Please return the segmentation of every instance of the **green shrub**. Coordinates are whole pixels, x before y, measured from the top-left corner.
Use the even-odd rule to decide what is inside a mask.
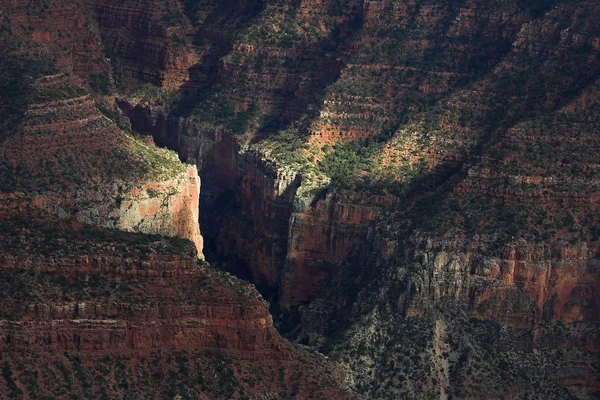
[[[111,84],[108,72],[102,72],[98,74],[92,74],[89,79],[89,83],[91,87],[95,92],[100,93],[106,95],[110,94]]]

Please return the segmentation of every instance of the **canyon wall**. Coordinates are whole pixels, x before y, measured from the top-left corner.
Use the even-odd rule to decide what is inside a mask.
[[[155,85],[169,87],[178,87],[188,79],[188,69],[199,61],[200,56],[191,46],[191,40],[188,36],[189,24],[179,1],[137,1],[124,3],[104,0],[87,1],[87,6],[91,9],[98,23],[103,43],[113,61],[114,68],[123,76],[123,80],[131,83],[137,81],[147,82]]]
[[[441,103],[447,115],[443,115],[428,146],[405,137],[412,129],[423,130],[423,122],[413,122],[398,130],[394,139],[387,143],[382,164],[394,170],[399,164],[426,162],[429,169],[455,167],[465,160],[465,152],[481,144],[492,114],[499,113],[515,118],[537,110],[551,110],[558,102],[551,98],[542,106],[525,96],[518,101],[519,107],[505,108],[496,89],[502,80],[512,79],[516,67],[524,76],[533,71],[535,57],[544,57],[549,52],[568,63],[581,46],[595,41],[590,24],[563,20],[563,26],[572,22],[577,42],[567,46],[552,22],[559,10],[542,20],[526,24],[534,14],[538,17],[546,10],[524,7],[516,3],[498,3],[486,11],[472,1],[460,6],[402,6],[393,2],[372,3],[359,13],[355,10],[332,23],[349,30],[348,21],[359,15],[361,20],[352,26],[360,32],[348,44],[339,36],[342,45],[315,57],[341,56],[346,63],[340,75],[326,92],[321,109],[309,129],[309,143],[319,145],[372,136],[391,125],[388,116],[410,111],[427,124],[436,114],[419,111],[446,93],[457,91]],[[248,144],[255,139],[232,135],[226,126],[198,117],[176,119],[149,105],[128,104],[124,109],[138,128],[178,151],[183,159],[196,162],[209,183],[206,208],[210,211],[221,193],[231,190],[237,206],[233,214],[219,220],[217,247],[223,255],[234,255],[246,263],[255,281],[278,289],[283,305],[297,305],[314,299],[322,282],[350,252],[354,244],[364,244],[369,229],[385,210],[400,202],[395,196],[336,194],[317,200],[306,175]],[[219,82],[235,109],[243,109],[255,101],[266,114],[289,116],[281,107],[272,107],[273,100],[262,100],[272,89],[278,93],[296,78],[312,68],[290,69],[292,63],[283,63],[266,70],[278,77],[266,83],[261,80],[267,73],[257,74],[256,59],[306,58],[310,51],[298,44],[290,48],[261,24],[263,20],[295,26],[308,15],[323,14],[332,4],[301,4],[293,18],[281,16],[291,5],[266,7],[224,59]],[[544,79],[563,73],[563,68],[547,66],[539,76],[543,78],[527,83],[530,93],[546,88]],[[592,45],[587,68],[581,68],[573,79],[585,86],[596,67],[596,54]],[[376,35],[405,50],[397,54],[374,50]],[[372,80],[385,81],[397,90],[379,90],[377,95],[393,96],[392,101],[363,96],[378,87]],[[355,110],[372,104],[388,104],[385,119],[372,118],[375,113]],[[347,139],[319,139],[322,123],[326,118],[334,131]],[[353,114],[360,123],[374,121],[367,134],[351,133],[360,125],[348,124]],[[300,44],[311,43],[323,35],[330,40],[328,31],[297,37]],[[566,6],[563,15],[575,16],[589,5]],[[467,179],[456,187],[457,194],[475,193]],[[483,93],[493,93],[485,107],[474,109]],[[265,57],[251,41],[268,45],[271,57]],[[443,40],[431,43],[438,25],[445,30]],[[567,98],[566,85],[551,93],[557,99]],[[331,109],[336,103],[346,122],[340,122]],[[478,116],[472,120],[448,115],[456,112]],[[422,73],[445,81],[424,83]],[[338,96],[350,96],[355,90],[363,94],[354,101]],[[479,42],[468,41],[475,31],[483,35]],[[391,31],[410,32],[407,37],[391,36]],[[538,28],[548,33],[546,43],[538,34]],[[327,78],[311,77],[322,84],[327,84]],[[259,85],[243,91],[240,85]],[[474,165],[468,173],[473,175],[480,166]],[[374,71],[369,81],[364,75],[366,71]],[[382,74],[395,76],[384,80]],[[491,74],[480,80],[483,73]]]
[[[229,350],[277,352],[281,343],[272,327],[272,320],[263,301],[256,299],[255,304],[244,302],[233,292],[213,285],[205,269],[198,267],[194,257],[154,255],[140,259],[126,259],[122,256],[96,255],[82,255],[78,257],[53,260],[52,266],[46,262],[12,259],[4,255],[3,270],[24,268],[25,264],[32,270],[43,275],[74,277],[78,274],[100,274],[95,279],[118,279],[122,275],[127,282],[139,280],[137,289],[150,290],[154,299],[152,308],[142,302],[144,293],[136,290],[120,299],[100,296],[77,302],[41,300],[34,302],[23,302],[13,296],[5,300],[1,312],[12,317],[2,322],[2,346],[5,351],[121,351],[129,349],[184,348],[220,348]],[[173,291],[188,291],[185,304]],[[194,300],[189,297],[195,284],[200,290],[194,290]]]
[[[182,164],[175,153],[156,147],[153,141],[130,132],[130,123],[115,106],[111,93],[141,81],[176,88],[188,79],[187,67],[196,62],[195,53],[178,53],[192,37],[180,38],[181,27],[165,28],[180,8],[177,2],[165,6],[164,2],[128,2],[120,7],[108,2],[43,2],[37,5],[13,1],[0,5],[1,31],[9,33],[0,39],[2,94],[0,105],[0,267],[0,346],[2,350],[0,392],[7,397],[117,397],[273,398],[355,399],[345,387],[342,370],[323,356],[289,343],[276,332],[266,303],[253,286],[212,268],[202,261],[203,244],[199,229],[200,182],[196,166]],[[96,18],[104,24],[98,31]]]
[[[219,257],[240,263],[255,283],[277,291],[277,303],[300,317],[300,324],[291,328],[289,336],[334,357],[347,367],[349,387],[370,398],[444,398],[529,397],[541,390],[545,398],[593,397],[597,394],[598,276],[597,76],[600,70],[597,23],[598,6],[590,1],[562,3],[460,1],[439,3],[382,1],[364,3],[325,1],[265,3],[259,13],[229,31],[229,41],[212,79],[193,96],[170,109],[126,98],[120,104],[135,129],[154,136],[156,142],[177,150],[182,159],[196,163],[204,182],[201,218]],[[194,20],[196,32],[203,32],[205,20]],[[553,365],[552,373],[544,374],[547,365]]]
[[[283,339],[276,331],[266,303],[252,285],[240,281],[232,276],[212,269],[198,260],[194,244],[189,241],[90,227],[73,220],[61,220],[39,213],[18,214],[12,211],[1,216],[0,232],[14,232],[0,237],[3,252],[0,256],[0,346],[2,350],[3,378],[0,387],[9,397],[71,394],[88,397],[100,393],[114,398],[133,393],[143,397],[158,395],[170,397],[179,394],[205,398],[275,395],[284,397],[353,399],[343,388],[342,372],[320,356],[302,350]],[[267,369],[277,371],[267,380],[263,379]]]
[[[4,141],[0,150],[4,177],[3,188],[9,193],[25,193],[29,198],[29,204],[49,211],[63,218],[74,216],[82,222],[105,227],[155,234],[184,237],[193,241],[197,245],[198,255],[202,257],[202,239],[199,232],[198,213],[200,183],[196,168],[182,165],[175,155],[123,133],[115,123],[99,112],[92,97],[70,82],[67,74],[38,78],[21,130]]]
[[[345,259],[352,246],[366,240],[369,224],[378,217],[381,211],[395,202],[393,196],[377,196],[366,200],[348,193],[328,196],[312,205],[314,194],[296,194],[302,183],[302,175],[289,168],[279,168],[259,152],[244,150],[240,139],[223,130],[219,131],[207,124],[194,120],[173,120],[148,106],[133,104],[130,99],[123,99],[119,105],[132,120],[132,126],[177,149],[183,160],[196,160],[205,180],[202,194],[207,216],[203,223],[203,229],[216,243],[216,249],[222,256],[235,258],[244,262],[256,284],[278,290],[281,303],[289,306],[308,302],[314,298],[329,271]],[[231,192],[235,205],[233,210],[224,209],[228,200],[222,194]]]

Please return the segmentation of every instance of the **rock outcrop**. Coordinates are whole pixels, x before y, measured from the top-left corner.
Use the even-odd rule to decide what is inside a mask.
[[[0,221],[0,231],[14,234],[0,236],[3,251],[0,257],[0,342],[4,375],[0,387],[10,397],[60,394],[64,391],[86,397],[101,393],[113,398],[132,392],[143,397],[159,394],[166,396],[184,395],[205,398],[275,395],[281,397],[353,398],[342,389],[341,372],[321,356],[310,354],[292,345],[281,337],[274,328],[267,304],[252,286],[224,273],[215,271],[198,261],[194,244],[188,241],[90,227],[74,221],[61,221],[38,214],[21,215],[13,213]],[[266,381],[263,375],[274,367],[277,372]]]
[[[4,141],[0,150],[4,176],[3,189],[10,193],[24,193],[29,199],[29,204],[49,211],[62,218],[74,216],[82,222],[104,227],[187,238],[197,244],[198,256],[202,256],[202,242],[198,222],[200,181],[195,167],[182,165],[175,155],[123,133],[114,122],[98,111],[92,97],[70,82],[67,74],[38,78],[21,130]],[[19,171],[30,171],[26,175]]]

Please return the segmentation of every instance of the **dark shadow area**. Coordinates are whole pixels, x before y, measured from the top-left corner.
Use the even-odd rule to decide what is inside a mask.
[[[214,187],[213,190],[201,191],[201,206],[200,221],[201,231],[204,241],[204,254],[206,261],[210,263],[212,267],[224,270],[241,279],[250,282],[255,283],[257,289],[266,300],[269,301],[272,307],[278,304],[278,289],[263,284],[257,283],[257,279],[253,275],[247,263],[235,255],[226,255],[219,251],[217,244],[220,232],[220,227],[223,221],[240,212],[239,206],[236,203],[233,191],[228,189],[223,190],[215,199]]]
[[[185,13],[191,22],[195,25],[199,22],[197,19],[197,13],[201,11],[203,7],[214,7],[212,12],[206,18],[209,24],[216,26],[220,26],[225,23],[231,24],[232,20],[242,25],[246,23],[260,13],[264,6],[264,0],[256,0],[244,1],[241,6],[239,0],[226,0],[206,2],[202,2],[195,0],[183,0]],[[215,3],[212,5],[205,3]]]
[[[201,192],[201,206],[200,219],[201,233],[204,240],[204,253],[206,260],[210,263],[217,263],[222,259],[217,248],[216,241],[218,237],[222,219],[227,215],[235,211],[238,207],[236,203],[233,191],[229,190],[224,190],[217,198],[213,198],[215,192],[206,190]]]
[[[27,59],[14,55],[4,54],[0,54],[0,144],[8,137],[15,134],[18,128],[24,120],[28,106],[34,99],[35,95],[33,85],[35,79],[43,76],[55,74],[59,72],[54,63],[43,59]]]

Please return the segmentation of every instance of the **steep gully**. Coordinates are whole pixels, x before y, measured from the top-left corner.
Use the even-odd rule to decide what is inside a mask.
[[[353,247],[367,238],[370,226],[384,208],[388,208],[397,201],[393,196],[372,196],[368,199],[331,193],[315,204],[298,193],[303,178],[290,170],[275,168],[255,154],[245,151],[238,138],[226,130],[192,119],[183,119],[164,114],[162,109],[132,102],[123,97],[118,104],[131,121],[133,129],[153,136],[156,144],[176,150],[184,161],[197,163],[202,179],[200,217],[207,258],[225,265],[242,277],[252,280],[273,303],[286,307],[304,304],[315,298],[322,281],[338,267]],[[502,305],[515,289],[515,282],[532,273],[536,266],[555,260],[568,264],[585,263],[594,253],[595,249],[567,250],[556,257],[548,249],[527,251],[525,256],[503,254],[488,261],[486,251],[475,248],[465,251],[460,243],[458,249],[448,250],[445,240],[421,261],[423,249],[432,247],[425,238],[422,243],[408,245],[408,255],[433,271],[432,281],[425,290],[417,290],[421,295],[398,300],[404,305],[406,315],[417,313],[422,309],[418,302],[430,307],[432,299],[449,294],[458,299],[477,292],[478,280],[506,283],[483,295],[477,295],[474,315],[515,325],[526,325],[531,316],[529,312],[508,307],[522,316],[501,316]],[[566,305],[574,292],[568,284],[562,285],[552,281],[551,288],[545,288],[543,281],[537,281],[531,291],[531,298],[519,306],[525,308],[529,301],[539,305],[540,316],[547,302],[550,311],[554,294]],[[264,104],[258,93],[261,108],[271,108],[271,113],[292,119],[314,99],[309,97],[297,97],[295,106],[290,108],[280,99]],[[219,64],[215,57],[202,62],[209,64],[194,69],[216,70],[219,80],[232,83],[239,72],[230,64]],[[330,63],[320,70],[329,71],[307,85],[316,88],[328,86],[340,77],[343,65]],[[402,253],[401,244],[391,242],[384,237],[371,237],[377,252],[389,258]],[[586,306],[579,310],[551,310],[548,319],[568,322],[585,320]],[[588,268],[583,264],[576,269],[587,276],[594,267],[591,262]],[[474,253],[482,260],[471,266]],[[594,278],[581,278],[593,286]],[[220,48],[230,48],[231,44],[226,41]],[[490,265],[502,265],[490,272]],[[459,287],[445,288],[450,282]],[[520,16],[515,24],[520,27]],[[449,274],[453,279],[442,279]],[[507,263],[514,267],[504,268]]]
[[[329,195],[312,208],[309,200],[296,195],[303,178],[292,171],[278,170],[254,154],[243,152],[237,138],[225,131],[211,132],[207,135],[190,135],[188,131],[204,129],[193,122],[168,117],[142,105],[132,105],[122,98],[119,105],[130,118],[133,129],[153,136],[156,143],[178,151],[183,161],[197,162],[202,183],[200,198],[200,223],[207,261],[215,262],[244,279],[252,281],[272,304],[294,306],[308,302],[316,296],[321,281],[326,278],[328,271],[343,260],[352,246],[366,238],[370,222],[376,218],[381,208],[389,205],[395,200],[390,196],[379,196],[363,206],[360,199],[344,198],[338,195]]]
[[[165,116],[155,116],[152,110],[122,102],[121,106],[130,116],[133,127],[152,134],[158,144],[173,146],[165,138],[175,138],[181,159],[189,161],[192,154],[197,154],[202,183],[200,217],[206,257],[244,279],[252,281],[273,306],[272,311],[308,303],[316,297],[323,281],[343,263],[354,247],[369,238],[382,259],[392,259],[401,252],[399,243],[384,237],[369,235],[369,228],[382,212],[397,201],[392,195],[371,197],[368,204],[357,196],[330,194],[315,204],[297,194],[303,178],[289,171],[279,171],[252,154],[241,151],[241,146],[234,136],[222,131],[199,140],[185,135],[188,129],[201,129],[172,119],[167,123],[157,123]],[[553,248],[543,245],[515,244],[507,247],[496,257],[489,257],[477,243],[455,244],[470,250],[456,252],[446,238],[435,240],[418,238],[419,242],[411,245],[406,256],[433,272],[429,280],[408,290],[398,298],[398,305],[405,315],[419,315],[431,306],[431,299],[450,297],[457,299],[471,292],[476,297],[471,313],[479,319],[498,321],[517,327],[525,327],[549,320],[571,323],[588,320],[594,307],[587,294],[578,287],[596,287],[594,255],[596,250],[581,244]],[[479,293],[482,281],[499,282]],[[558,272],[551,272],[550,263],[560,263],[565,267]],[[529,304],[536,304],[539,312],[531,313]],[[534,275],[541,267],[543,280]],[[525,285],[525,291],[518,290],[517,282]]]
[[[179,118],[173,115],[166,115],[163,109],[133,102],[124,96],[116,102],[130,120],[133,131],[153,136],[155,144],[177,151],[182,161],[197,164],[202,184],[200,196],[200,222],[206,258],[244,279],[252,281],[275,308],[296,306],[310,302],[317,294],[321,281],[328,276],[328,272],[344,259],[352,246],[366,238],[369,224],[377,217],[380,208],[393,202],[392,197],[377,197],[364,206],[359,198],[346,199],[337,195],[330,195],[313,207],[310,199],[297,195],[303,177],[293,170],[277,169],[258,155],[243,151],[241,141],[228,130],[205,125],[191,118]],[[336,54],[325,55],[320,42],[296,51],[298,59],[317,65],[317,74],[311,78],[288,76],[283,84],[297,88],[294,98],[264,98],[258,93],[259,107],[277,120],[280,127],[302,115],[315,100],[317,95],[339,78],[343,67]],[[218,44],[197,63],[190,67],[190,79],[182,83],[181,89],[184,93],[191,88],[208,90],[219,79],[231,82],[244,78],[237,65],[223,65],[220,58],[232,50],[243,53],[254,49],[233,48],[230,37],[223,33],[204,29],[201,33]],[[340,30],[342,36],[348,37],[361,27],[363,10],[357,7]],[[254,76],[264,86],[269,86],[265,76]],[[242,108],[246,100],[240,99]],[[276,57],[285,56],[277,52]]]
[[[332,383],[338,376],[312,386],[314,380],[301,374],[310,369],[320,381],[328,371],[319,371],[325,360],[288,344],[275,330],[267,305],[252,288],[214,270],[200,267],[197,259],[203,243],[198,231],[199,181],[195,167],[179,164],[176,156],[167,155],[147,143],[124,134],[114,122],[102,114],[91,95],[76,89],[79,79],[71,79],[69,72],[104,72],[103,48],[93,47],[95,57],[80,56],[81,60],[98,61],[102,69],[82,64],[67,52],[59,61],[65,73],[39,78],[34,85],[38,93],[47,94],[29,104],[23,129],[0,144],[1,173],[19,171],[3,182],[0,200],[0,279],[0,347],[3,351],[1,393],[16,398],[39,395],[53,398],[67,388],[71,395],[82,397],[123,397],[123,393],[170,391],[166,384],[176,382],[172,375],[163,381],[162,365],[149,385],[150,364],[160,365],[162,352],[174,354],[189,353],[199,366],[181,364],[182,381],[210,373],[215,379],[207,385],[191,382],[189,392],[195,398],[235,398],[233,391],[281,392],[283,399],[324,388],[321,398],[350,398]],[[50,43],[60,34],[54,25],[71,31],[74,14],[77,28],[95,26],[86,22],[86,13],[73,12],[70,7],[84,9],[68,3],[65,12],[57,1],[45,15],[30,17],[20,0],[5,4],[19,13],[8,15],[25,26],[30,19],[39,23],[39,30],[25,29],[24,38],[32,36],[35,43]],[[260,385],[236,383],[234,367],[240,376],[262,376],[261,363],[279,369],[279,377]],[[89,384],[100,357],[110,367],[101,376],[125,381],[125,385]],[[121,367],[110,357],[129,358],[128,363],[146,363],[145,371],[111,373]],[[135,232],[183,237],[193,242],[142,235]],[[142,163],[151,158],[159,164],[160,173]],[[231,370],[223,371],[223,357],[230,357]],[[155,52],[143,53],[161,60],[160,42]],[[226,377],[235,384],[225,385],[215,377]],[[85,45],[82,35],[67,35],[79,37],[74,42]],[[49,373],[54,367],[63,371],[57,376]],[[177,73],[160,78],[177,80]],[[44,24],[43,16],[56,24]],[[70,379],[76,375],[82,387]],[[89,40],[100,45],[98,36]],[[221,359],[216,363],[211,354]],[[6,12],[3,2],[0,13]]]

